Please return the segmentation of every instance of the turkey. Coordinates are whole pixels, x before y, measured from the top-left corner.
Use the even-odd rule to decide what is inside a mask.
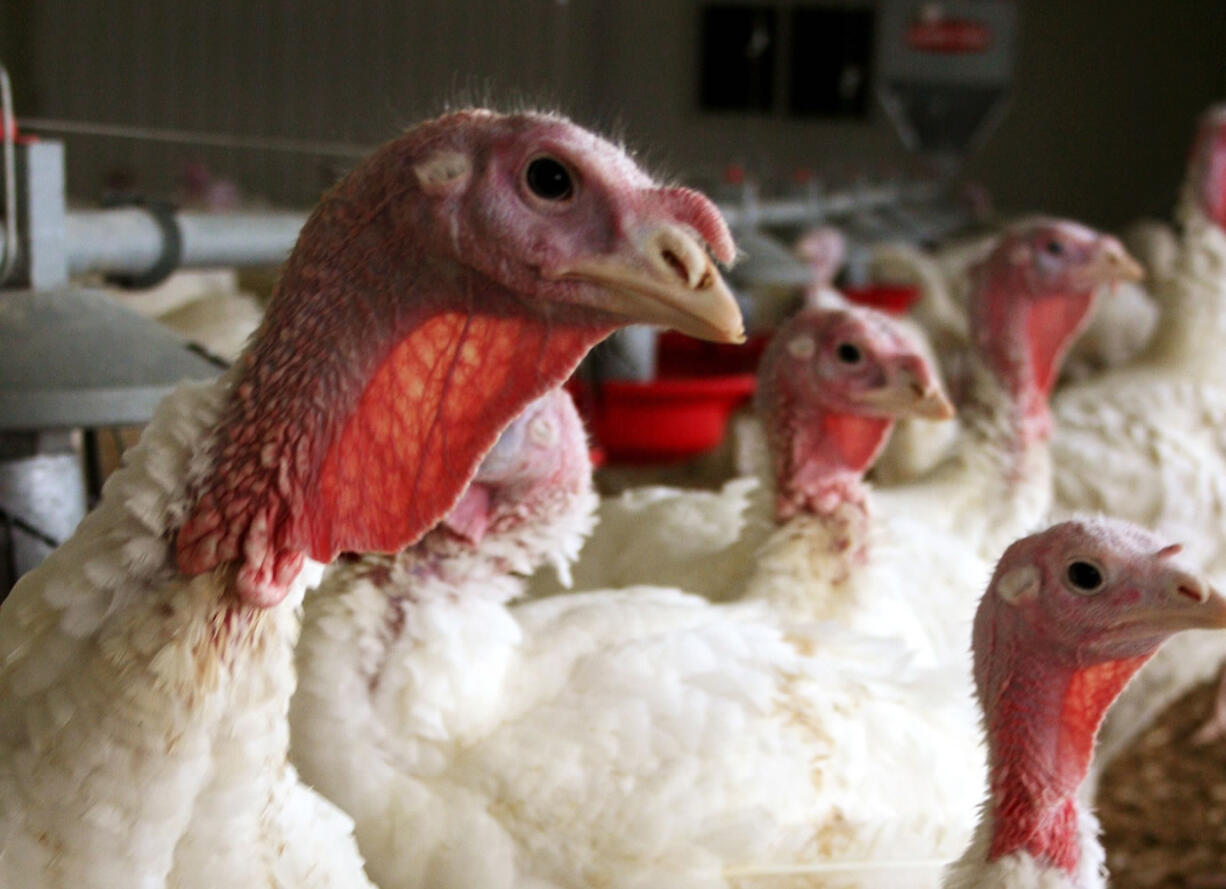
[[[933,343],[933,351],[940,356],[943,377],[956,405],[963,404],[970,382],[967,306],[973,286],[973,270],[991,251],[1001,236],[986,235],[952,244],[934,256],[912,245],[887,243],[873,246],[872,263],[875,275],[889,280],[916,281],[923,296],[911,311]],[[1060,377],[1064,380],[1085,380],[1108,368],[1123,365],[1136,356],[1151,338],[1159,316],[1157,302],[1141,284],[1138,266],[1136,275],[1110,282],[1110,299],[1098,299],[1088,322],[1066,358]],[[939,424],[908,420],[900,424],[872,474],[875,481],[889,486],[922,476],[947,456],[956,437],[958,422],[954,420]],[[1005,228],[1005,232],[1044,222],[1043,217],[1026,217]]]
[[[832,226],[822,226],[805,232],[796,242],[793,249],[796,256],[808,265],[812,274],[812,279],[804,295],[806,305],[820,305],[832,298],[835,304],[844,298],[835,288],[833,283],[846,259],[846,238],[840,230]]]
[[[837,496],[823,508],[818,495],[811,498],[813,506],[775,531],[769,528],[771,501],[764,493],[752,500],[745,481],[732,481],[721,494],[657,491],[633,492],[602,506],[602,523],[615,516],[618,524],[599,526],[574,572],[580,589],[636,583],[666,583],[721,599],[740,596],[767,600],[795,619],[837,620],[858,630],[876,624],[876,635],[890,635],[923,665],[965,664],[970,618],[992,559],[1009,543],[1044,519],[1051,504],[1048,394],[1064,352],[1081,327],[1101,284],[1140,274],[1117,241],[1070,222],[1044,221],[1012,229],[977,271],[972,310],[971,388],[964,410],[963,433],[954,455],[931,476],[907,485],[870,492],[842,477]],[[877,449],[886,424],[859,423],[843,431],[846,440]],[[776,471],[791,471],[786,436],[773,436]],[[867,452],[856,466],[861,473],[872,455]],[[729,508],[726,513],[703,510],[715,505]],[[675,542],[661,553],[660,539]]]
[[[954,356],[966,347],[965,307],[971,290],[971,269],[991,251],[999,235],[986,234],[945,245],[934,254],[908,244],[884,243],[873,246],[871,264],[874,275],[889,280],[913,281],[920,286],[921,298],[912,311],[926,330],[930,331],[938,354]],[[1117,283],[1112,289],[1113,299],[1098,301],[1084,332],[1069,353],[1062,377],[1075,380],[1086,379],[1111,367],[1121,366],[1139,355],[1154,333],[1160,309],[1154,295],[1137,281]],[[1148,272],[1160,272],[1165,245],[1151,229],[1133,229],[1128,233],[1146,252],[1141,262]],[[1042,221],[1041,216],[1022,216],[1006,228]]]
[[[304,592],[338,551],[395,551],[414,541],[452,507],[502,429],[533,398],[564,380],[592,344],[630,321],[666,324],[728,342],[741,337],[740,313],[706,251],[728,262],[734,245],[715,207],[695,191],[657,186],[620,149],[557,116],[468,110],[426,122],[384,146],[325,195],[299,237],[262,326],[236,366],[218,383],[183,387],[162,402],[151,424],[73,537],[18,583],[0,610],[0,886],[51,887],[368,887],[348,818],[301,783],[287,762],[289,701],[295,682],[292,654]]]
[[[920,518],[934,532],[955,535],[983,559],[992,559],[1010,542],[1031,529],[1046,513],[1050,502],[1049,395],[1066,351],[1083,326],[1102,285],[1138,277],[1141,271],[1117,240],[1068,221],[1044,220],[1013,226],[974,272],[974,287],[968,310],[970,340],[966,395],[959,411],[962,430],[953,454],[930,474],[912,483],[876,491],[876,501],[888,516]]]
[[[732,479],[718,492],[655,486],[641,487],[601,501],[597,531],[589,538],[568,578],[558,578],[555,571],[541,571],[529,585],[532,596],[558,593],[570,586],[587,589],[647,582],[698,591],[718,602],[739,596],[754,565],[754,555],[778,522],[793,518],[808,501],[819,500],[819,490],[860,489],[856,480],[871,463],[898,415],[942,416],[951,411],[930,366],[923,361],[896,321],[878,312],[844,303],[802,310],[778,328],[760,363],[758,399],[764,410],[774,465],[765,462],[759,477]],[[667,553],[660,554],[659,540],[671,541]]]
[[[1102,889],[1105,885],[1104,860],[1095,816],[1078,798],[1092,758],[1096,729],[1118,692],[1168,637],[1188,628],[1226,628],[1226,601],[1203,578],[1179,565],[1179,545],[1166,545],[1156,535],[1118,520],[1095,519],[1065,522],[1012,545],[1002,558],[976,614],[974,628],[975,682],[988,736],[990,790],[972,843],[946,876],[945,889]]]
[[[966,842],[983,789],[978,727],[963,681],[914,669],[890,641],[856,634],[836,625],[789,622],[763,602],[719,604],[673,589],[646,586],[548,597],[509,607],[522,588],[517,577],[542,561],[573,557],[595,504],[583,431],[569,397],[560,391],[537,402],[504,433],[455,511],[420,543],[395,556],[368,556],[334,567],[307,605],[297,657],[301,679],[291,707],[292,755],[306,779],[351,813],[371,875],[383,889],[633,886],[710,887],[780,885],[779,873],[814,886],[809,870],[832,872],[839,887],[935,887],[941,864]]]
[[[1055,403],[1057,430],[1054,443],[1056,506],[1065,512],[1097,510],[1133,521],[1180,540],[1215,579],[1226,577],[1226,552],[1220,531],[1226,516],[1226,367],[1221,347],[1226,314],[1226,105],[1210,109],[1200,120],[1180,205],[1183,235],[1171,274],[1163,283],[1164,313],[1160,327],[1144,356],[1133,365],[1061,392]],[[1187,687],[1210,678],[1226,652],[1226,641],[1217,634],[1187,634],[1163,649],[1126,689],[1103,728],[1100,765],[1109,760]]]
[[[953,456],[929,477],[903,486],[873,490],[870,496],[845,496],[841,502],[781,528],[760,548],[744,597],[786,604],[787,614],[837,621],[857,631],[890,637],[921,667],[949,666],[969,678],[969,625],[993,557],[1044,518],[1051,504],[1048,393],[1066,348],[1080,330],[1102,283],[1138,273],[1118,241],[1069,222],[1047,221],[1015,227],[978,267],[971,305],[970,391],[963,408],[963,434]]]

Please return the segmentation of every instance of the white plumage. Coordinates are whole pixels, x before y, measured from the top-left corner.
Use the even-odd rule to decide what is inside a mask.
[[[288,601],[263,612],[226,597],[220,575],[178,576],[166,535],[190,505],[186,491],[201,458],[203,439],[215,421],[229,387],[216,385],[183,388],[164,400],[138,445],[104,487],[103,499],[72,538],[17,584],[3,606],[0,641],[0,886],[88,887],[266,885],[284,887],[368,887],[347,817],[300,782],[285,758],[289,739],[284,715],[294,686],[292,648],[298,633],[297,608],[306,586],[320,574],[312,562],[296,578]]]
[[[1059,511],[1095,510],[1143,524],[1187,545],[1190,554],[1219,582],[1226,577],[1226,548],[1222,548],[1219,530],[1226,515],[1226,392],[1221,344],[1226,333],[1226,234],[1190,199],[1184,199],[1185,232],[1174,270],[1164,284],[1167,310],[1151,347],[1136,365],[1060,392],[1054,403],[1058,427],[1054,442],[1056,503]],[[1162,649],[1127,688],[1103,727],[1100,769],[1183,690],[1210,677],[1226,654],[1222,634],[1186,633]]]
[[[191,342],[199,344],[212,354],[229,361],[235,361],[250,336],[258,328],[263,316],[263,308],[254,296],[239,289],[236,272],[229,270],[178,272],[156,287],[145,291],[125,291],[116,295],[121,303],[147,317],[158,321]]]
[[[949,244],[934,254],[902,242],[874,244],[872,255],[873,274],[879,278],[917,284],[921,295],[911,313],[931,342],[933,351],[940,357],[944,378],[956,402],[961,404],[969,384],[969,359],[966,309],[972,286],[971,268],[988,255],[1000,236],[992,234]],[[1070,380],[1086,380],[1112,367],[1122,367],[1137,356],[1149,342],[1158,324],[1159,306],[1149,289],[1133,281],[1114,283],[1097,301],[1086,325],[1064,361],[1062,376]],[[936,422],[910,418],[900,423],[874,471],[874,479],[888,486],[922,476],[949,454],[956,440],[958,419]],[[1147,244],[1154,240],[1153,236],[1137,236]],[[1161,253],[1161,245],[1151,252]]]
[[[979,738],[964,680],[913,667],[894,641],[855,634],[843,626],[790,621],[767,602],[720,605],[672,589],[645,587],[558,596],[508,607],[521,585],[504,571],[575,553],[594,499],[588,492],[530,525],[486,537],[475,549],[440,531],[397,558],[369,558],[332,570],[309,604],[298,656],[302,680],[291,711],[294,756],[305,776],[352,814],[371,873],[384,889],[400,887],[776,886],[935,886],[940,862],[965,843],[982,790]],[[833,864],[835,873],[806,874],[806,865]],[[889,862],[929,861],[894,870]]]

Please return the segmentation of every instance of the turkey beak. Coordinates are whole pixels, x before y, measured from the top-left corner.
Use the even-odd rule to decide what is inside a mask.
[[[1149,637],[1164,637],[1184,630],[1197,629],[1226,629],[1226,599],[1204,579],[1183,571],[1171,570],[1159,585],[1160,593],[1145,606],[1131,609],[1126,618],[1111,628],[1111,635],[1116,638]]]
[[[1175,632],[1186,629],[1226,629],[1226,599],[1204,579],[1182,571],[1172,571],[1165,585],[1165,594],[1156,604],[1150,613],[1151,624],[1166,632]]]
[[[1096,288],[1101,285],[1111,286],[1126,281],[1139,282],[1145,278],[1144,268],[1129,254],[1118,240],[1105,235],[1100,241],[1097,251],[1091,260],[1081,271],[1089,288]]]
[[[599,286],[605,291],[598,307],[634,322],[666,326],[700,339],[729,343],[742,343],[745,338],[743,321],[739,307],[715,265],[700,242],[682,227],[669,223],[655,223],[643,227],[623,242],[626,246],[611,255],[583,258],[546,273],[552,277],[582,280]]]
[[[865,394],[861,398],[866,404],[893,417],[916,417],[931,420],[948,420],[955,416],[955,409],[943,391],[939,383],[921,362],[917,360],[898,367],[885,385]]]

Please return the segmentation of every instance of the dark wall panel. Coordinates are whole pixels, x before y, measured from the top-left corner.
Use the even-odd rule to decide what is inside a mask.
[[[474,97],[554,100],[580,117],[621,133],[660,169],[712,182],[731,160],[784,178],[797,165],[846,173],[904,168],[909,160],[873,101],[863,122],[789,117],[784,103],[773,114],[699,111],[700,0],[398,0],[341,3],[322,0],[213,0],[194,4],[167,0],[12,0],[0,6],[0,45],[18,78],[19,112],[70,119],[366,143],[377,141],[466,91]],[[1119,224],[1140,213],[1162,213],[1172,205],[1194,116],[1210,100],[1226,96],[1226,5],[1219,0],[1192,0],[1176,5],[1126,0],[1104,7],[1061,0],[1024,0],[1016,93],[1009,118],[970,166],[1006,206],[1079,215],[1093,222]],[[126,166],[152,191],[171,191],[185,162],[200,159],[275,202],[308,203],[339,167],[318,157],[74,137],[69,140],[71,188],[82,197],[96,196],[107,173]],[[864,9],[872,0],[831,0],[831,7]],[[820,4],[822,0],[778,0],[780,9]],[[780,40],[790,39],[784,14]]]

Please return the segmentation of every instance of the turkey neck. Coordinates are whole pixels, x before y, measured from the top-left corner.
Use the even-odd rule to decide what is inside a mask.
[[[780,423],[772,439],[772,449],[775,453],[776,517],[782,523],[801,511],[819,515],[830,515],[840,503],[857,503],[866,508],[866,488],[863,475],[879,455],[894,425],[893,419],[858,415],[819,405],[795,406],[785,400],[779,412],[788,418]]]
[[[814,619],[834,619],[855,608],[855,585],[850,583],[869,556],[870,518],[868,487],[862,478],[883,447],[894,424],[892,419],[861,416],[813,405],[800,409],[784,404],[789,421],[780,424],[772,442],[776,472],[776,517],[781,526],[767,539],[759,555],[757,567],[747,586],[746,598],[763,597],[784,605],[791,614]]]
[[[1140,363],[1178,372],[1219,384],[1226,373],[1226,358],[1220,345],[1226,336],[1226,233],[1206,215],[1192,196],[1184,193],[1181,212],[1184,228],[1174,271],[1169,279],[1157,282],[1162,291],[1162,309],[1157,330]]]
[[[1096,858],[1097,836],[1084,830],[1078,795],[1090,763],[1095,735],[1107,708],[1149,655],[1079,668],[1075,663],[1052,663],[1051,653],[1044,651],[1044,640],[1031,638],[1024,630],[992,639],[993,655],[990,666],[977,656],[976,674],[988,727],[990,801],[984,815],[988,831],[986,863],[1014,854],[1030,855],[1040,866],[1059,871],[1076,886],[1084,857]]]
[[[403,174],[396,163],[374,161],[342,182],[327,196],[305,226],[263,324],[237,366],[229,400],[207,446],[208,466],[194,476],[194,506],[178,530],[176,553],[180,570],[191,575],[235,563],[234,587],[244,600],[261,605],[277,603],[306,556],[327,562],[342,550],[394,552],[417,539],[450,509],[502,428],[532,399],[563,380],[589,348],[618,325],[584,322],[573,308],[534,309],[525,298],[461,264],[424,254],[411,232],[430,226],[424,209],[411,210]]]
[[[1048,446],[1052,426],[1048,398],[1064,355],[1087,319],[1094,298],[1092,293],[1030,295],[989,283],[973,300],[971,311],[972,344],[969,397],[960,412],[964,433],[960,454],[965,471],[977,480],[972,487],[982,493],[971,506],[976,510],[975,525],[985,530],[983,549],[994,554],[1046,511],[1050,498],[1051,461]]]

